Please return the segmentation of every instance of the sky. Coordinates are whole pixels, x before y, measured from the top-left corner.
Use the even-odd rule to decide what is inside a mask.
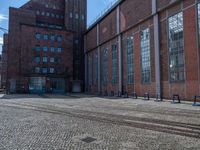
[[[8,29],[8,20],[9,16],[8,11],[9,7],[15,7],[17,8],[21,6],[30,0],[0,0],[0,27],[7,29]],[[95,18],[104,10],[114,1],[117,1],[115,0],[88,0],[88,17],[87,15],[88,21],[87,19],[88,24],[89,24],[94,21]],[[0,29],[0,54],[2,50],[3,38],[3,33]]]

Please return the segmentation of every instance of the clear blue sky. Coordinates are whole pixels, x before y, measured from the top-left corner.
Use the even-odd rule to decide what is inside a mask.
[[[6,28],[7,30],[8,26],[8,9],[10,6],[13,7],[19,7],[25,3],[29,1],[30,0],[0,0],[0,27]],[[88,0],[88,23],[92,22],[106,7],[114,0]],[[2,39],[3,33],[4,32],[0,31],[0,54],[2,49],[1,43],[2,45]]]

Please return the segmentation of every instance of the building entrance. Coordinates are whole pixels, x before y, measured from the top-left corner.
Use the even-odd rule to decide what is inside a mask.
[[[65,93],[65,85],[66,87],[65,83],[66,85],[65,79],[61,78],[52,78],[50,79],[51,81],[51,88],[53,93]]]
[[[45,93],[45,87],[46,81],[45,77],[31,77],[29,83],[29,89],[30,93]]]

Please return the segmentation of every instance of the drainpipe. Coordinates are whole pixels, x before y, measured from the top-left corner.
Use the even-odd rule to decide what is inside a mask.
[[[159,34],[159,17],[157,11],[157,0],[152,0],[152,12],[153,16],[154,28],[154,44],[155,50],[154,48],[155,54],[155,70],[156,86],[156,90],[157,100],[161,100],[162,96],[161,95],[161,87],[160,70],[160,51]]]
[[[117,10],[116,17],[117,21],[116,22],[117,33],[118,37],[117,36],[118,44],[118,66],[119,74],[118,72],[119,76],[119,84],[118,91],[121,92],[122,92],[122,54],[121,41],[120,26],[120,6],[117,6]]]
[[[98,49],[97,47],[98,55],[98,92],[100,95],[101,91],[101,56],[100,53],[101,55],[100,49],[100,45],[99,47],[100,42],[99,35],[99,24],[97,24],[97,45]]]

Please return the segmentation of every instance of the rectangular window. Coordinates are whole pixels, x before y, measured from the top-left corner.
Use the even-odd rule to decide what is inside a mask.
[[[94,56],[94,82],[97,83],[98,79],[98,53],[99,52],[95,51]]]
[[[40,62],[40,57],[35,57],[35,62],[38,63]]]
[[[117,65],[118,64],[117,61],[117,46],[116,45],[112,45],[111,53],[112,61],[112,84],[116,84],[118,80]]]
[[[62,41],[62,35],[58,35],[57,37],[57,41],[60,42]]]
[[[58,63],[61,64],[62,62],[62,58],[60,56],[58,59]]]
[[[88,61],[88,79],[89,85],[92,85],[92,56],[93,55],[89,56]]]
[[[48,40],[48,35],[46,34],[44,34],[44,38],[43,36],[44,40]]]
[[[55,49],[52,45],[50,48],[51,53],[52,52],[56,51],[55,50]]]
[[[35,73],[40,73],[40,68],[39,67],[35,67]]]
[[[49,71],[50,73],[54,73],[55,71],[55,69],[54,68],[50,68]]]
[[[134,82],[134,38],[135,37],[131,36],[127,38],[126,45],[126,78],[127,84],[133,84]]]
[[[60,47],[59,46],[57,50],[59,53],[62,52],[62,48]]]
[[[43,49],[44,52],[47,52],[48,51],[48,47],[46,46],[44,46]]]
[[[183,13],[181,12],[173,16],[171,16],[168,20],[169,34],[169,64],[170,70],[169,68],[170,74],[170,81],[182,81],[185,79],[184,74],[184,50],[183,27]]]
[[[103,71],[103,80],[104,84],[107,84],[108,78],[108,51],[109,50],[105,49],[103,51],[103,69],[102,67]]]
[[[36,51],[40,51],[40,46],[38,45],[36,45]]]
[[[40,40],[41,35],[38,33],[36,35],[36,39],[39,40]]]
[[[55,60],[54,57],[51,57],[50,59],[50,63],[54,63]]]
[[[141,30],[140,38],[141,54],[141,69],[142,79],[142,83],[150,83],[151,65],[150,67],[150,31],[148,27],[147,29],[146,29],[142,31]]]
[[[51,41],[55,41],[55,36],[53,35],[51,35],[50,38]]]
[[[42,73],[45,74],[49,71],[48,70],[47,68],[42,68]]]
[[[47,57],[43,57],[43,62],[46,63],[47,61]]]

